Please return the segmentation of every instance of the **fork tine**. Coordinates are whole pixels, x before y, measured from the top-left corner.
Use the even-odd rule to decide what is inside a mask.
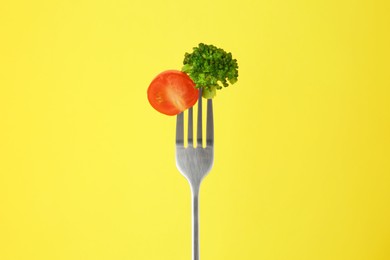
[[[208,99],[207,102],[207,113],[206,132],[206,145],[209,146],[213,146],[214,142],[214,131],[213,114],[212,99]]]
[[[181,113],[177,115],[176,128],[176,145],[184,146],[184,115],[182,111]]]
[[[193,109],[192,107],[188,109],[188,146],[193,146]]]
[[[197,125],[197,145],[198,147],[202,147],[202,89],[200,87],[199,93],[198,104],[198,108]]]

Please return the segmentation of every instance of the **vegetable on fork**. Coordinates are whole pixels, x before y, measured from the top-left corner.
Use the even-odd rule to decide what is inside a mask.
[[[197,102],[199,90],[195,88],[195,84],[188,75],[180,71],[176,70],[168,70],[159,74],[153,79],[148,88],[147,93],[148,99],[153,108],[162,113],[168,115],[176,115],[185,110],[193,106]]]
[[[203,98],[209,99],[215,97],[217,89],[221,89],[237,82],[238,76],[238,67],[237,60],[233,58],[231,53],[224,50],[213,45],[208,45],[201,42],[198,47],[194,47],[192,53],[185,53],[183,64],[181,71],[177,70],[167,70],[162,72],[155,77],[150,84],[147,93],[148,100],[152,107],[161,113],[172,116],[178,114],[195,105],[197,101],[199,91],[201,91]]]
[[[238,78],[238,67],[237,60],[232,58],[232,54],[225,51],[224,50],[213,45],[207,45],[201,42],[198,47],[194,47],[192,53],[186,53],[183,63],[182,71],[188,74],[195,84],[198,89],[203,88],[203,97],[208,99],[215,97],[217,89],[221,89],[237,82]]]

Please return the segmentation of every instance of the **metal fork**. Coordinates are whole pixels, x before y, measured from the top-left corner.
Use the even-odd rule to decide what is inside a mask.
[[[207,99],[206,140],[206,147],[201,146],[203,142],[202,131],[202,93],[200,89],[199,93],[198,104],[197,129],[197,146],[194,148],[193,137],[193,108],[188,108],[188,144],[186,148],[184,145],[184,116],[183,112],[177,115],[176,130],[176,165],[181,174],[185,176],[189,183],[191,188],[192,202],[192,260],[199,260],[199,195],[200,185],[203,179],[209,172],[213,166],[214,158],[214,133],[213,118],[212,99]]]

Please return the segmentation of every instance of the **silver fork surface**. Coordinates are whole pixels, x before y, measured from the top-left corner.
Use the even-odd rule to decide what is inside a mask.
[[[197,146],[194,148],[193,135],[193,108],[188,109],[188,144],[186,148],[184,145],[184,116],[183,112],[177,115],[176,130],[176,165],[181,174],[185,176],[189,183],[191,188],[192,202],[192,260],[199,260],[199,195],[200,185],[203,179],[209,172],[213,166],[214,158],[214,134],[213,117],[212,100],[208,98],[207,103],[206,136],[206,147],[201,146],[203,142],[202,131],[202,94],[200,90],[199,92],[197,124]]]

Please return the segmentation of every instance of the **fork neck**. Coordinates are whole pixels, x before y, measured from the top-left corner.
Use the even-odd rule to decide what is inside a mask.
[[[193,198],[198,197],[199,197],[200,189],[200,187],[198,186],[192,186],[191,184],[191,195]]]
[[[199,196],[199,193],[201,181],[197,180],[189,180],[190,188],[191,186],[191,191],[193,196]]]

